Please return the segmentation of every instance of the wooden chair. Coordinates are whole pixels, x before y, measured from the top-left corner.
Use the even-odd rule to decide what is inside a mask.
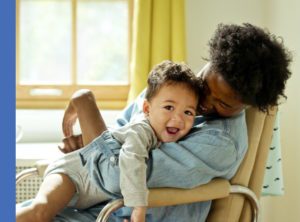
[[[150,189],[149,194],[149,207],[157,207],[174,205],[213,200],[211,209],[207,219],[208,222],[231,222],[240,221],[238,222],[260,221],[260,210],[259,201],[264,175],[266,162],[273,132],[273,127],[275,120],[277,111],[277,107],[273,107],[268,113],[263,113],[254,108],[250,108],[246,110],[246,117],[248,132],[248,139],[249,145],[248,150],[235,176],[229,181],[224,179],[216,178],[207,184],[191,189],[165,188],[158,188]],[[123,200],[119,199],[112,201],[105,206],[97,218],[96,222],[106,222],[112,212],[123,206]],[[42,176],[48,163],[38,161],[35,168],[23,171],[17,175],[16,182],[17,184],[29,176],[36,175]]]
[[[238,222],[260,221],[260,209],[259,200],[261,192],[266,163],[273,133],[273,127],[275,120],[277,111],[277,107],[273,107],[268,113],[263,113],[254,108],[250,108],[246,110],[246,117],[248,133],[248,141],[249,145],[248,150],[235,176],[230,181],[216,178],[207,184],[191,189],[159,188],[149,190],[149,207],[157,207],[174,205],[213,200],[211,209],[207,219],[208,222],[231,222],[240,221]],[[107,204],[100,213],[96,221],[99,222],[105,222],[113,211],[123,206],[123,200],[115,200]]]

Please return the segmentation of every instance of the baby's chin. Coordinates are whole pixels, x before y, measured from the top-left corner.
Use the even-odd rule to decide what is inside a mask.
[[[180,138],[161,138],[160,141],[164,143],[167,143],[176,142],[183,137],[178,137]]]
[[[163,143],[167,143],[176,142],[178,140],[162,140]]]

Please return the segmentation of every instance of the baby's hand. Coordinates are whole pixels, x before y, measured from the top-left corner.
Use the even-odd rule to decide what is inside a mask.
[[[134,207],[131,215],[131,222],[145,222],[146,213],[147,209],[147,207]]]
[[[61,152],[66,153],[68,153],[74,151],[83,147],[83,143],[82,136],[81,134],[79,135],[73,135],[69,137],[64,138],[62,141],[63,144],[58,146]]]

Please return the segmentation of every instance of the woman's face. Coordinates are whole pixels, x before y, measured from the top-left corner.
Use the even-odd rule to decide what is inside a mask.
[[[234,91],[223,78],[220,74],[211,71],[210,64],[208,64],[197,74],[202,78],[204,82],[204,87],[205,95],[200,103],[201,111],[201,115],[218,115],[226,117],[233,116],[241,112],[246,106],[240,99],[238,95]]]

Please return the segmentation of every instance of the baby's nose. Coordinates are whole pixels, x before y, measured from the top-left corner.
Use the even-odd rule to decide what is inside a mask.
[[[171,120],[174,126],[175,127],[180,128],[180,129],[184,127],[184,121],[182,116],[178,114],[176,115],[174,115]]]

